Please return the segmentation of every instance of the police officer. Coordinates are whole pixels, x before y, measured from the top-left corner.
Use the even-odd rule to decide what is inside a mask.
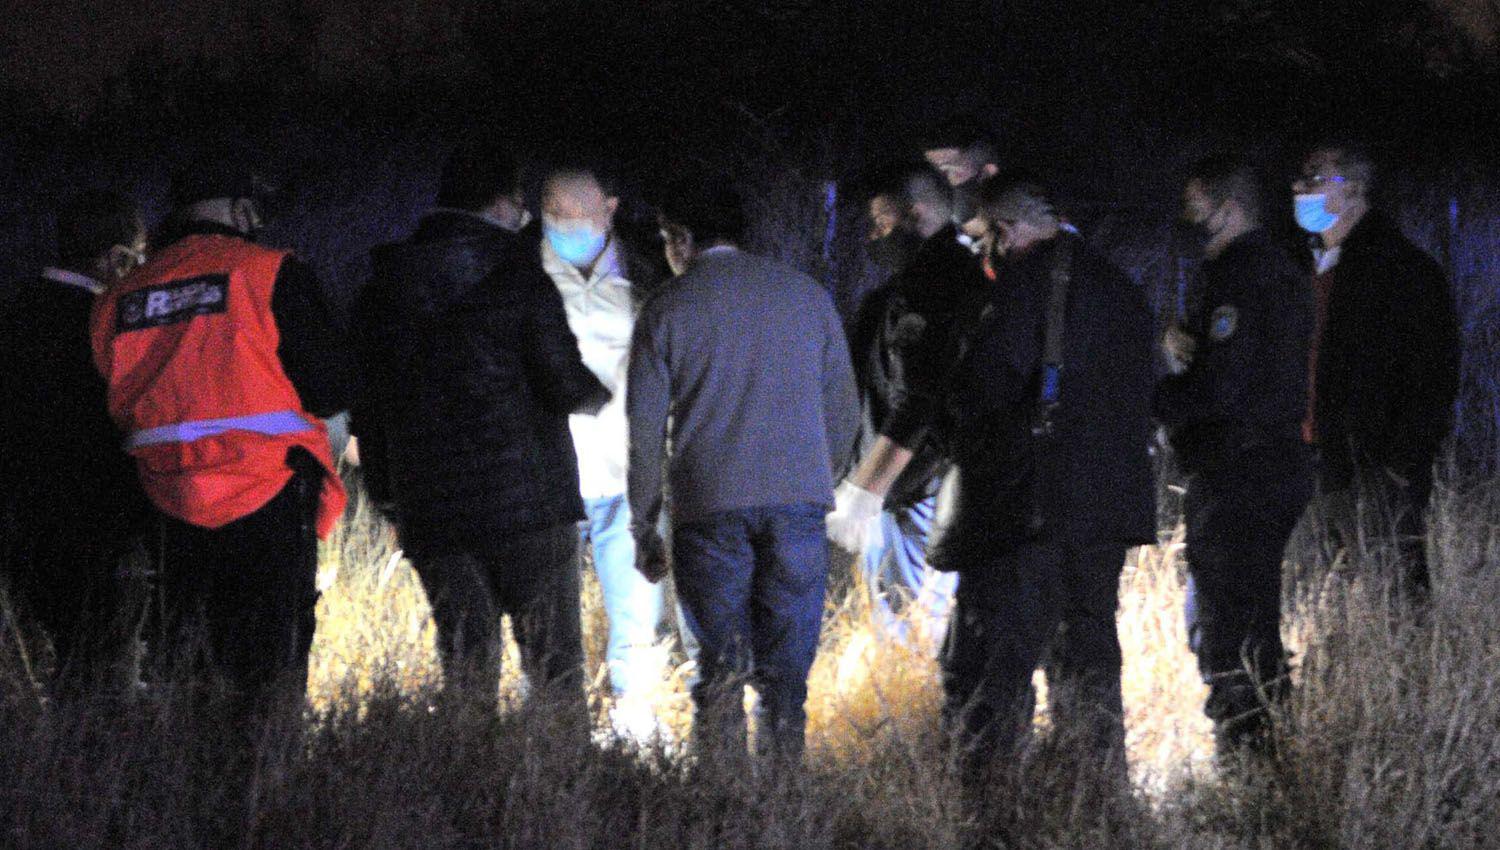
[[[1308,347],[1312,324],[1312,303],[1306,280],[1290,256],[1275,244],[1262,227],[1263,193],[1255,169],[1240,157],[1219,154],[1195,165],[1182,193],[1182,218],[1202,239],[1204,260],[1191,287],[1187,317],[1168,329],[1162,344],[1174,373],[1159,382],[1154,405],[1188,481],[1184,505],[1188,570],[1196,588],[1199,668],[1210,689],[1205,711],[1215,722],[1220,752],[1265,745],[1268,722],[1267,703],[1283,700],[1289,687],[1287,661],[1279,633],[1281,569],[1284,548],[1312,492],[1310,455],[1299,434],[1306,403]]]
[[[262,223],[255,182],[232,161],[215,158],[194,165],[173,178],[174,222],[159,253],[99,298],[92,323],[95,362],[108,383],[108,411],[122,430],[159,524],[159,578],[163,612],[162,655],[173,673],[196,672],[199,650],[207,651],[211,670],[229,686],[234,716],[245,717],[276,693],[298,701],[305,692],[307,659],[315,625],[317,539],[330,533],[346,502],[321,418],[346,408],[351,381],[345,342],[310,269],[285,251],[260,246],[252,239]]]

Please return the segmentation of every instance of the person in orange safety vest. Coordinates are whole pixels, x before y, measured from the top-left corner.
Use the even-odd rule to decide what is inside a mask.
[[[253,180],[229,163],[202,162],[174,177],[172,191],[176,213],[158,254],[99,298],[91,320],[95,363],[108,383],[108,411],[122,430],[159,524],[158,577],[162,611],[159,657],[171,677],[209,671],[228,691],[242,717],[281,694],[298,703],[305,693],[307,659],[315,627],[317,541],[330,533],[346,503],[322,419],[347,408],[354,381],[343,334],[310,268],[286,252],[255,244],[262,218]]]

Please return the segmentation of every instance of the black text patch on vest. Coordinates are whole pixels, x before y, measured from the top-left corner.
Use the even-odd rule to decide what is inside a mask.
[[[195,317],[226,312],[229,280],[227,275],[218,274],[201,276],[154,286],[128,293],[120,299],[117,320],[117,331],[124,332],[154,328],[189,320]]]

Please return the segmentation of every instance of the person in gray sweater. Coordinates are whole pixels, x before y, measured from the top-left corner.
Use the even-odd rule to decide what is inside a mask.
[[[667,192],[660,209],[668,260],[678,277],[645,304],[634,329],[627,384],[630,451],[627,483],[640,571],[654,581],[667,574],[666,548],[657,530],[664,504],[672,524],[672,570],[688,628],[701,645],[699,680],[694,688],[696,745],[706,751],[744,748],[743,684],[748,680],[760,693],[759,751],[795,763],[803,750],[807,677],[817,649],[829,562],[823,519],[833,503],[834,474],[851,450],[857,427],[857,399],[847,344],[830,294],[805,274],[738,249],[746,224],[741,200],[723,179],[680,184]]]

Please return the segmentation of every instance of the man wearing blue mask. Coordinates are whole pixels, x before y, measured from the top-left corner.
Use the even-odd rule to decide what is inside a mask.
[[[1301,176],[1294,182],[1296,222],[1309,234],[1316,274],[1312,282],[1317,313],[1309,366],[1312,384],[1302,437],[1318,449],[1320,503],[1336,545],[1390,541],[1403,567],[1391,586],[1401,596],[1420,601],[1429,592],[1424,516],[1431,492],[1433,462],[1451,430],[1459,377],[1460,339],[1455,310],[1445,275],[1439,265],[1406,238],[1391,218],[1371,205],[1376,176],[1372,158],[1353,144],[1340,142],[1321,145],[1304,158]],[[1356,518],[1375,526],[1360,532]]]
[[[560,294],[584,363],[614,396],[597,414],[573,414],[569,423],[579,463],[581,493],[587,518],[583,525],[583,544],[590,546],[609,624],[606,659],[614,700],[610,715],[615,735],[643,745],[663,730],[656,720],[651,699],[663,679],[666,657],[657,640],[663,612],[662,585],[648,581],[636,569],[630,510],[626,500],[627,426],[624,407],[627,358],[640,296],[662,277],[642,253],[629,248],[613,224],[620,203],[598,165],[578,164],[555,167],[544,182],[541,200],[541,264]]]

